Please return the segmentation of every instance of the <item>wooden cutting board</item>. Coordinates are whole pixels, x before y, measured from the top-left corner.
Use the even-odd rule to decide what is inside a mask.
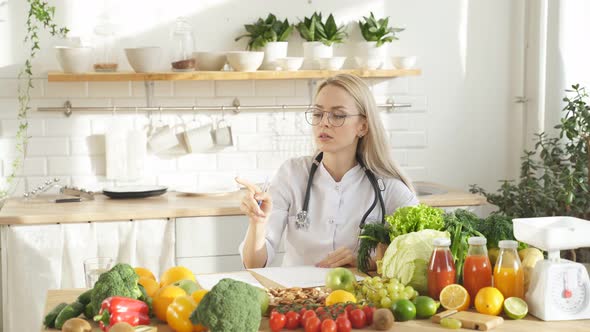
[[[485,331],[492,329],[504,323],[503,317],[482,314],[473,312],[465,311],[447,310],[433,316],[431,319],[433,323],[440,323],[441,320],[446,317],[458,319],[462,324],[462,328],[478,330]]]

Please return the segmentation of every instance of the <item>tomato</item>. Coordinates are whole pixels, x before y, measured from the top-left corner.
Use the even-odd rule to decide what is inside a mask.
[[[307,310],[301,317],[301,326],[305,327],[306,326],[306,322],[309,318],[313,317],[317,317],[316,313],[312,310]]]
[[[300,317],[304,316],[303,315],[307,310],[306,308],[301,308],[299,312]]]
[[[269,326],[272,332],[276,332],[280,331],[285,327],[286,323],[286,316],[283,314],[276,311],[275,311],[271,313],[271,314],[269,322]]]
[[[315,309],[316,314],[320,315],[322,313],[326,311],[324,307],[319,307]]]
[[[347,313],[351,313],[349,312],[353,310],[358,308],[357,307],[355,304],[349,304],[347,305],[346,305],[345,309]]]
[[[366,323],[368,326],[373,324],[373,315],[376,309],[375,307],[367,305],[368,306],[364,306],[363,309],[362,309],[366,316]]]
[[[345,317],[341,316],[342,317],[338,317],[335,322],[337,327],[337,332],[350,332],[352,329],[351,323],[349,319]]]
[[[286,328],[292,330],[298,328],[300,323],[300,316],[298,312],[293,311],[289,311],[286,315]]]
[[[363,310],[359,309],[355,309],[351,311],[349,315],[351,323],[353,328],[357,329],[361,329],[367,325],[367,321],[366,316]]]
[[[321,322],[319,318],[317,317],[312,317],[307,320],[304,328],[305,332],[320,332],[321,330]]]
[[[335,321],[331,319],[325,319],[321,324],[321,332],[337,332],[337,327]]]

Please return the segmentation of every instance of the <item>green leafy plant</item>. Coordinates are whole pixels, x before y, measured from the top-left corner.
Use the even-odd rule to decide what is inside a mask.
[[[235,38],[235,42],[243,38],[248,37],[249,39],[247,46],[247,50],[255,50],[263,48],[268,42],[276,42],[287,41],[293,31],[293,25],[290,24],[286,18],[284,21],[277,20],[275,14],[269,13],[266,19],[259,18],[255,23],[243,25],[248,33]]]
[[[370,16],[368,17],[363,16],[364,21],[358,21],[361,33],[363,37],[366,41],[372,42],[376,42],[376,46],[379,47],[385,43],[390,42],[394,40],[398,40],[396,33],[406,30],[401,28],[388,27],[389,21],[389,17],[377,20],[372,12],[370,12]]]
[[[9,174],[5,180],[7,189],[0,190],[0,198],[8,196],[9,190],[14,184],[15,179],[21,167],[26,154],[26,148],[28,140],[27,132],[28,126],[28,120],[27,116],[30,109],[30,94],[33,87],[33,74],[32,61],[40,50],[40,40],[39,35],[42,29],[48,31],[51,36],[56,36],[65,37],[69,31],[66,27],[59,27],[54,23],[55,11],[55,7],[48,4],[48,2],[39,0],[27,0],[29,7],[27,19],[25,24],[26,30],[26,34],[24,40],[25,46],[29,48],[28,56],[25,60],[24,65],[18,75],[18,112],[17,116],[18,124],[18,128],[16,134],[16,156],[11,165],[12,166]]]
[[[563,100],[566,104],[563,117],[560,124],[554,127],[560,130],[558,137],[548,137],[546,133],[538,133],[534,151],[525,151],[522,160],[519,182],[504,180],[496,193],[489,193],[477,185],[472,185],[471,192],[483,194],[491,204],[498,205],[500,213],[513,217],[533,217],[563,215],[590,219],[590,180],[589,176],[590,166],[590,106],[587,102],[588,95],[584,88],[574,84],[568,92],[574,94],[572,98],[566,96]]]
[[[329,15],[325,23],[322,20],[322,14],[315,11],[311,17],[306,17],[295,26],[303,39],[309,42],[319,41],[328,46],[330,46],[335,43],[342,43],[347,36],[348,36],[345,30],[345,25],[338,26],[332,14]]]

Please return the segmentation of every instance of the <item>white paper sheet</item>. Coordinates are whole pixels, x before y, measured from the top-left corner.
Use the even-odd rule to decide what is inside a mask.
[[[325,286],[325,279],[327,272],[331,269],[327,268],[320,268],[312,266],[297,266],[295,267],[273,267],[253,269],[249,270],[259,274],[285,287],[308,287]],[[356,276],[356,280],[362,280],[364,277]]]
[[[252,276],[249,272],[245,271],[239,272],[226,273],[212,274],[208,274],[196,275],[197,282],[201,285],[202,288],[210,290],[221,280],[225,278],[229,278],[240,281],[245,282],[249,284],[257,287],[264,288],[264,286],[258,282],[258,280]]]

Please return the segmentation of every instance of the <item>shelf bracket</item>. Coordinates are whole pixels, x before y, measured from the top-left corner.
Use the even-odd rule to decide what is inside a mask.
[[[63,106],[65,110],[64,109],[64,113],[66,117],[70,117],[72,114],[72,105],[70,101],[68,99],[64,104]]]
[[[145,81],[144,84],[145,88],[146,102],[146,107],[153,107],[154,89],[154,81]]]

